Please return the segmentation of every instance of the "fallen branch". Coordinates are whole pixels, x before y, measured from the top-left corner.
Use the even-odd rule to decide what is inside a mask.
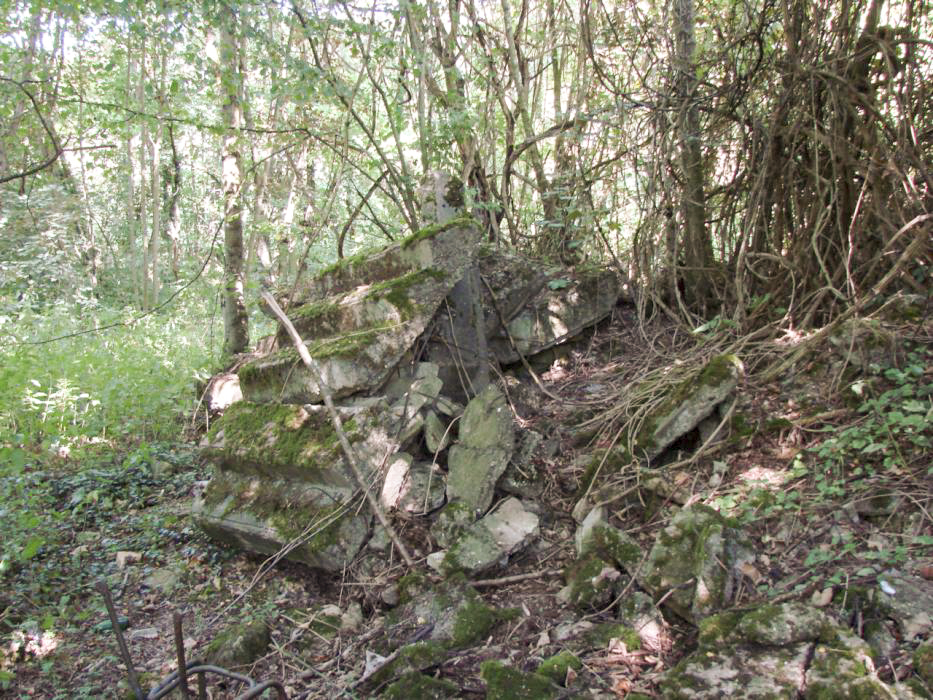
[[[551,569],[547,570],[542,570],[534,572],[503,577],[499,578],[470,581],[469,584],[474,587],[494,587],[501,586],[532,579],[561,575],[563,573],[561,569]]]
[[[286,329],[303,363],[308,369],[319,388],[339,441],[346,462],[370,507],[407,565],[413,568],[414,562],[384,513],[376,498],[370,490],[343,429],[342,422],[337,412],[329,389],[324,382],[323,377],[307,348],[294,326],[268,291],[262,290],[261,298]]]

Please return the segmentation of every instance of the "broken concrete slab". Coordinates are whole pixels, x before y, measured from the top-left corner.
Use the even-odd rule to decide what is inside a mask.
[[[727,606],[736,594],[743,564],[755,560],[752,547],[740,532],[729,524],[723,516],[708,506],[697,504],[683,509],[674,516],[668,526],[659,533],[644,565],[638,569],[637,577],[640,585],[657,599],[664,599],[664,605],[686,620],[696,622]]]
[[[537,515],[525,509],[521,502],[515,498],[509,498],[504,501],[492,512],[466,528],[452,542],[442,559],[434,559],[440,572],[446,575],[461,571],[471,574],[476,574],[506,560],[510,555],[526,546],[539,533],[539,520]]]
[[[359,259],[346,259],[315,277],[297,294],[303,303],[289,307],[288,315],[299,334],[303,338],[323,380],[333,397],[340,398],[380,386],[388,380],[397,365],[431,321],[437,309],[475,257],[475,246],[480,234],[472,218],[460,218],[418,232],[404,241]],[[302,362],[282,329],[279,333],[282,349],[248,363],[238,373],[244,397],[253,402],[314,403],[322,401],[323,390]]]
[[[914,696],[906,687],[892,688],[881,682],[874,673],[867,645],[824,612],[801,603],[787,603],[780,605],[765,605],[746,613],[724,613],[708,617],[700,623],[699,648],[664,675],[659,686],[664,698],[699,700],[728,697],[771,699],[868,697],[873,698],[909,698]]]
[[[271,555],[288,546],[287,559],[328,571],[340,571],[355,557],[365,542],[369,532],[371,518],[368,514],[356,515],[345,511],[344,502],[338,501],[325,502],[324,494],[314,487],[294,482],[244,476],[229,472],[218,472],[213,478],[203,500],[195,502],[192,510],[197,523],[212,539],[258,554]]]
[[[195,502],[193,513],[198,524],[212,537],[261,554],[271,554],[304,533],[303,544],[290,550],[288,558],[331,571],[340,569],[358,553],[369,531],[369,516],[343,514],[343,507],[358,487],[346,464],[330,417],[324,406],[271,405],[243,402],[232,405],[209,433],[203,451],[215,463],[215,473],[202,498]],[[372,479],[401,446],[393,436],[399,433],[385,417],[390,411],[385,401],[378,399],[338,408],[347,439],[364,474]]]
[[[377,286],[425,269],[444,270],[451,286],[462,276],[462,270],[474,258],[481,234],[477,222],[471,217],[463,215],[449,218],[438,223],[430,219],[428,225],[404,239],[375,250],[365,251],[338,261],[299,284],[292,297],[291,308],[355,290],[362,284]],[[285,294],[276,296],[280,304],[287,299]]]
[[[573,270],[560,268],[542,272],[541,262],[496,250],[482,255],[479,262],[482,276],[491,283],[483,290],[490,350],[502,365],[519,361],[520,355],[527,358],[571,339],[608,316],[620,298],[621,286],[615,273],[604,268],[578,269]],[[495,290],[495,301],[489,289]]]
[[[735,390],[741,370],[741,362],[734,355],[720,355],[711,359],[698,375],[685,380],[673,388],[661,405],[646,418],[633,446],[633,453],[639,458],[652,460],[660,455],[679,438],[692,430]]]
[[[450,448],[448,459],[449,472],[447,486],[448,500],[461,500],[478,513],[484,512],[491,503],[496,482],[505,470],[514,448],[514,427],[511,412],[503,394],[496,386],[490,385],[467,405],[460,423],[458,443]]]

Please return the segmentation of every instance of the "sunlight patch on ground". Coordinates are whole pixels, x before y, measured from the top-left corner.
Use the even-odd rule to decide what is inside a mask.
[[[786,481],[788,477],[788,473],[784,470],[780,470],[759,466],[754,466],[737,475],[739,479],[751,487],[776,489],[782,486]]]
[[[16,659],[23,655],[27,655],[39,658],[47,656],[59,646],[61,639],[58,633],[53,630],[40,630],[36,626],[29,628],[16,630],[12,633],[10,642],[5,651],[8,658]]]

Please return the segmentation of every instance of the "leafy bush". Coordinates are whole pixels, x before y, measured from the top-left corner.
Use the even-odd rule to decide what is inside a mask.
[[[177,437],[180,417],[190,409],[195,399],[194,382],[208,373],[212,357],[208,341],[211,318],[200,308],[179,308],[170,315],[152,315],[129,325],[38,344],[45,340],[133,319],[131,310],[57,304],[38,316],[27,309],[17,317],[0,316],[3,339],[0,343],[0,444],[10,443],[13,435],[20,435],[24,444],[56,449],[106,440],[129,444]],[[218,334],[222,333],[219,319],[216,325]]]

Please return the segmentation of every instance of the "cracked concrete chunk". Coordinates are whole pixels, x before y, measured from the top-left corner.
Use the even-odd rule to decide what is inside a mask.
[[[650,460],[658,456],[679,438],[692,430],[732,393],[737,386],[741,363],[734,355],[721,355],[712,358],[698,375],[685,380],[671,390],[663,403],[645,421],[635,441],[634,452],[637,456]]]
[[[512,415],[504,396],[496,386],[490,385],[468,404],[461,420],[458,443],[450,448],[448,459],[449,470],[447,488],[448,500],[461,500],[476,512],[484,512],[491,503],[496,482],[505,470],[514,448],[514,429]]]
[[[496,510],[466,528],[454,539],[439,566],[441,572],[447,574],[458,571],[462,571],[473,574],[483,571],[506,559],[511,554],[523,548],[539,533],[539,523],[537,515],[525,509],[521,502],[515,498],[508,498]]]
[[[914,694],[904,686],[886,686],[874,673],[868,645],[824,612],[802,603],[786,603],[779,605],[763,605],[747,613],[729,612],[711,616],[700,622],[699,648],[665,674],[660,682],[661,696],[675,700],[710,700],[729,697],[763,699],[830,698],[914,698]]]
[[[412,456],[399,452],[392,460],[387,471],[383,486],[381,497],[381,505],[388,510],[399,510],[413,514],[420,514],[433,511],[443,505],[445,494],[445,485],[443,475],[429,462],[412,462]]]
[[[680,510],[664,530],[659,533],[644,566],[639,569],[639,583],[657,599],[665,596],[665,605],[685,619],[697,621],[727,606],[732,600],[741,576],[741,564],[754,560],[754,553],[750,545],[740,532],[730,525],[724,517],[708,506],[699,504]]]

